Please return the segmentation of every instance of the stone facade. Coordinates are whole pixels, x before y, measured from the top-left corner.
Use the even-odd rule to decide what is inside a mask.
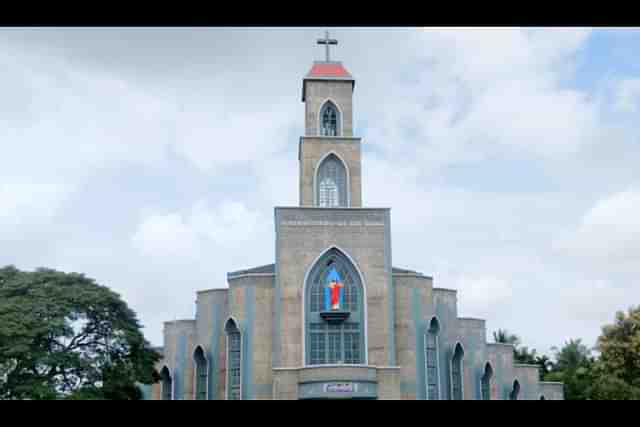
[[[355,81],[346,73],[338,77],[311,73],[303,80],[303,100],[305,104],[305,134],[299,144],[300,202],[298,207],[276,207],[274,211],[276,259],[273,264],[227,273],[228,288],[204,290],[197,293],[195,320],[165,322],[163,355],[156,368],[168,373],[167,379],[146,389],[144,394],[151,399],[228,399],[232,382],[240,387],[240,399],[330,399],[334,398],[371,399],[503,399],[563,399],[562,384],[538,382],[538,367],[513,363],[513,346],[486,343],[485,320],[458,317],[456,290],[433,287],[433,279],[419,272],[392,267],[390,208],[363,208],[361,170],[361,139],[353,136],[352,96]],[[364,344],[361,350],[353,340],[350,344],[361,351],[359,363],[308,363],[310,348],[308,330],[311,271],[328,253],[336,253],[357,272],[363,311],[357,327]],[[319,206],[318,169],[329,155],[334,155],[346,169],[346,186],[331,191],[346,191],[348,195],[345,206]],[[337,135],[320,136],[321,109],[328,100],[338,108]],[[239,333],[239,346],[234,348],[231,338],[235,330]],[[194,355],[199,348],[207,363],[198,362]]]

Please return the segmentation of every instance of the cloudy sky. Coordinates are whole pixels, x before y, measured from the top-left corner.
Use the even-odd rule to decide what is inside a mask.
[[[334,28],[331,35],[340,41],[332,53],[355,76],[355,133],[363,138],[364,206],[392,208],[393,264],[434,276],[434,286],[459,289],[459,315],[487,318],[488,333],[502,327],[520,335],[526,345],[545,352],[571,338],[583,338],[590,346],[616,311],[640,302],[640,175],[640,29],[498,29]],[[325,28],[228,29],[224,28],[95,28],[33,29],[0,28],[0,265],[13,264],[24,270],[42,266],[83,273],[119,292],[139,315],[151,343],[161,345],[162,321],[194,316],[195,290],[226,286],[226,271],[274,262],[273,206],[297,206],[297,142],[303,131],[304,106],[300,101],[302,77],[325,52],[315,42]]]

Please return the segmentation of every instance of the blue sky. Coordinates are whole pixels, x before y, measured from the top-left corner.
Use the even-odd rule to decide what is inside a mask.
[[[553,28],[501,29],[335,28],[330,33],[340,41],[331,56],[342,61],[357,80],[354,96],[356,134],[363,137],[364,205],[391,207],[394,266],[419,270],[434,277],[434,286],[459,289],[459,315],[487,318],[488,332],[504,327],[521,336],[524,343],[543,352],[574,337],[593,345],[602,325],[613,320],[614,313],[640,300],[640,288],[635,285],[640,259],[640,185],[637,172],[640,101],[640,29]],[[325,52],[314,41],[325,33],[323,28],[62,28],[0,29],[0,263],[27,269],[43,266],[84,273],[119,292],[139,315],[151,342],[161,344],[162,321],[193,317],[195,290],[226,286],[225,272],[273,262],[273,206],[297,205],[297,143],[303,129],[304,106],[300,100],[302,77]]]

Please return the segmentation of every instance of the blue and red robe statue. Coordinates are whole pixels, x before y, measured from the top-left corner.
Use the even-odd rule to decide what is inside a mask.
[[[327,276],[325,289],[324,287],[325,310],[339,310],[343,304],[344,292],[344,285],[339,274],[333,266]]]

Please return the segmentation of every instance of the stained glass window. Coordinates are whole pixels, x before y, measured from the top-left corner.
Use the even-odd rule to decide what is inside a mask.
[[[196,374],[195,378],[196,382],[195,387],[195,400],[207,400],[207,362],[203,352],[202,347],[198,346],[194,353],[194,361],[196,370]]]
[[[451,370],[452,390],[452,400],[463,400],[463,357],[464,353],[462,348],[460,344],[458,343],[455,348],[454,353],[452,360]]]
[[[306,303],[306,363],[311,365],[330,364],[361,364],[365,362],[363,324],[364,326],[362,285],[357,272],[351,262],[338,249],[332,249],[323,255],[312,269],[307,280]],[[331,268],[335,268],[343,283],[344,296],[341,310],[349,311],[349,317],[342,323],[335,324],[327,322],[319,314],[327,309],[324,305],[324,288]]]
[[[334,154],[331,154],[322,161],[317,174],[317,186],[316,190],[317,196],[317,205],[321,207],[347,207],[346,169],[341,160],[337,158]]]

